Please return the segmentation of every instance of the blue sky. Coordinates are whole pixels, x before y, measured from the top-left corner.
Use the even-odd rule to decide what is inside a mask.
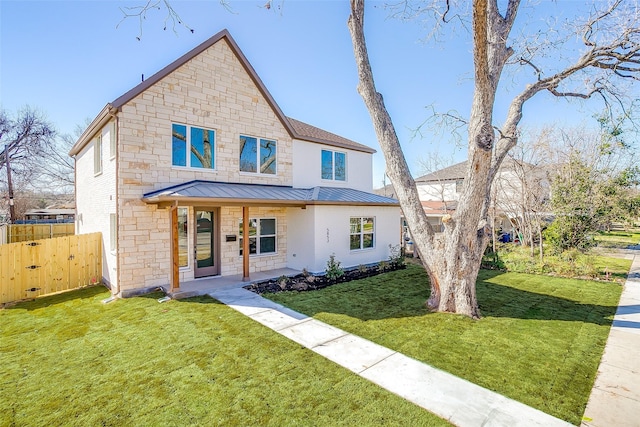
[[[382,186],[384,163],[367,110],[356,90],[357,76],[349,33],[346,24],[349,10],[347,1],[312,1],[284,0],[281,13],[260,8],[264,1],[230,1],[233,11],[227,11],[215,0],[193,1],[173,0],[172,4],[187,24],[196,31],[192,34],[180,27],[163,31],[164,11],[150,14],[143,27],[141,41],[136,41],[140,28],[135,17],[122,21],[120,8],[142,4],[134,0],[114,1],[0,1],[0,106],[13,113],[26,105],[42,110],[61,133],[72,133],[75,126],[96,115],[104,106],[140,82],[142,73],[148,77],[222,29],[228,29],[285,114],[375,148],[373,186]],[[427,32],[420,24],[391,19],[382,2],[369,2],[365,19],[365,29],[376,83],[391,114],[413,173],[417,176],[422,172],[418,160],[436,152],[448,162],[465,160],[466,149],[456,145],[451,137],[424,132],[415,138],[413,130],[429,117],[433,108],[441,112],[454,111],[467,117],[473,90],[471,46],[463,30],[439,44],[421,42]],[[582,125],[589,122],[599,106],[558,101],[543,93],[526,105],[524,124],[533,127],[547,124]],[[562,8],[554,2],[543,0],[536,9],[525,9],[521,14],[522,22],[548,14],[562,14]],[[496,107],[496,123],[500,124],[506,103],[516,92],[500,94]],[[517,87],[517,79],[504,86]]]

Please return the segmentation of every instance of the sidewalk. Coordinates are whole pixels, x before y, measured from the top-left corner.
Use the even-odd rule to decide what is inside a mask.
[[[599,368],[594,387],[590,396],[581,425],[585,427],[605,427],[609,426],[624,427],[635,427],[640,426],[640,253],[636,249],[629,275],[624,287],[619,304]]]
[[[543,412],[412,359],[404,355],[289,309],[242,288],[217,289],[208,294],[271,329],[382,387],[461,427],[491,426],[496,427],[571,426],[565,422]]]

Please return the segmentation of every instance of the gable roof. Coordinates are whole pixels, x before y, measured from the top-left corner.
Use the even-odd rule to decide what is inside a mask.
[[[419,183],[422,182],[445,181],[464,179],[466,175],[467,160],[447,167],[422,176],[415,179],[415,182]]]
[[[228,206],[232,205],[253,206],[296,206],[303,207],[309,205],[337,205],[398,206],[397,200],[358,190],[347,188],[315,187],[303,189],[287,186],[233,183],[198,180],[194,180],[144,194],[142,200],[147,203],[156,204],[169,203],[177,201],[185,204],[220,203]]]
[[[286,117],[228,31],[224,29],[216,34],[119,97],[107,104],[95,119],[90,124],[70,150],[69,155],[74,157],[88,143],[97,131],[101,128],[119,111],[121,107],[177,69],[218,42],[224,40],[228,45],[284,127],[292,138],[325,144],[342,148],[346,148],[368,153],[376,153],[374,149],[296,120]]]

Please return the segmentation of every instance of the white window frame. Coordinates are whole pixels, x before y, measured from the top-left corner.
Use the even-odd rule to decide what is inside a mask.
[[[350,251],[357,251],[370,250],[375,249],[376,245],[376,216],[352,216],[349,220],[349,247]],[[351,233],[351,220],[359,218],[360,224],[360,231],[356,233]],[[373,231],[365,233],[363,225],[365,219],[373,219]],[[358,248],[351,248],[351,237],[356,235],[360,235],[360,244]],[[372,237],[372,247],[363,247],[364,239],[364,235],[368,235],[369,233]]]
[[[216,147],[217,132],[216,129],[192,125],[184,123],[172,122],[171,125],[171,135],[172,139],[171,146],[171,168],[177,168],[204,171],[212,171],[216,170],[216,162],[217,158]],[[212,152],[212,164],[211,168],[200,167],[191,165],[191,129],[194,128],[204,131],[213,131]],[[174,125],[185,126],[186,130],[185,139],[186,137],[185,146],[185,165],[173,165],[173,129]]]
[[[240,143],[240,139],[243,137],[256,139],[256,172],[245,171],[241,170],[240,159],[238,157],[239,165],[239,174],[258,175],[268,177],[274,177],[278,176],[278,172],[279,144],[276,139],[271,139],[264,137],[259,137],[254,135],[244,134],[240,134],[238,139],[238,143]],[[260,149],[261,141],[266,141],[275,143],[276,150],[275,169],[275,174],[264,173],[260,171],[261,167],[260,160]],[[241,157],[242,152],[240,151],[240,155]]]
[[[117,217],[115,213],[111,213],[110,216],[110,250],[112,253],[116,252],[117,248]]]
[[[110,134],[110,159],[115,159],[116,155],[116,123],[114,120],[112,123],[111,121]]]
[[[97,137],[94,144],[94,176],[100,175],[103,171],[102,160],[102,136],[100,133]]]
[[[256,238],[256,254],[249,253],[250,257],[257,256],[272,256],[278,254],[278,222],[276,217],[254,217],[249,219],[249,221],[256,221],[256,236],[249,236],[250,239]],[[274,252],[268,252],[262,253],[260,250],[260,237],[274,237],[275,241],[274,246],[275,249]],[[261,228],[260,221],[262,220],[274,220],[274,234],[261,234]],[[239,256],[242,256],[243,242],[244,236],[239,236],[239,247],[238,252]],[[239,226],[239,230],[242,230],[242,218],[240,218],[238,222]]]
[[[347,182],[347,161],[348,157],[346,152],[326,149],[322,148],[321,151],[320,162],[321,170],[321,179],[327,181],[332,181]],[[323,155],[322,157],[323,152],[331,153],[332,161],[332,165],[331,178],[324,178],[323,176]],[[344,162],[345,168],[344,175],[344,179],[336,179],[335,168],[336,170],[336,154],[340,154],[344,155]]]

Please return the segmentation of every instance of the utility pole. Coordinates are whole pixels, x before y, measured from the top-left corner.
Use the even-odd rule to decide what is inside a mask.
[[[14,224],[15,220],[15,215],[14,196],[12,183],[10,163],[9,150],[8,145],[5,145],[5,151],[4,151],[7,170],[7,179],[8,189],[9,203],[10,223]]]

